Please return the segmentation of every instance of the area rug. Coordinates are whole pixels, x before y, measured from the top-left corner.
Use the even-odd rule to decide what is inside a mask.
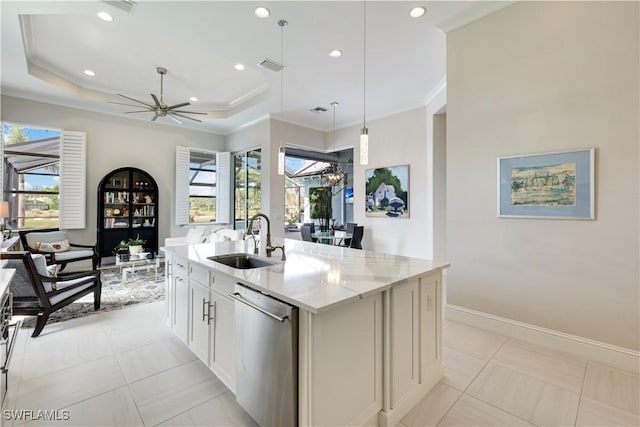
[[[101,269],[102,290],[101,297],[101,306],[98,312],[94,310],[93,294],[87,295],[51,314],[47,323],[61,322],[67,320],[124,308],[137,304],[141,304],[164,300],[164,270],[161,266],[158,270],[157,280],[154,272],[145,270],[136,272],[127,276],[127,283],[121,284],[120,268]],[[23,327],[30,328],[35,327],[35,316],[24,317]]]

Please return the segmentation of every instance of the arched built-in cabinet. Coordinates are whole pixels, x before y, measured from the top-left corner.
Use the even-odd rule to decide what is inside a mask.
[[[120,241],[138,237],[147,242],[143,245],[146,251],[158,252],[158,188],[155,180],[145,171],[131,167],[123,167],[110,172],[101,180],[98,190],[98,211],[97,234],[98,249],[101,257],[113,256],[114,249]]]

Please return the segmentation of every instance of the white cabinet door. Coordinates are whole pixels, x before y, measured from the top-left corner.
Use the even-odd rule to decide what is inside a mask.
[[[165,315],[166,323],[169,327],[173,326],[174,299],[174,287],[173,280],[174,282],[173,269],[173,255],[169,253],[165,253],[165,282],[164,280],[165,287]]]
[[[186,344],[188,335],[189,301],[189,291],[188,280],[186,276],[175,276],[173,282],[174,291],[173,294],[174,299],[173,322],[172,327],[177,336]]]
[[[212,312],[212,321],[210,345],[210,367],[233,393],[235,391],[235,319],[234,302],[226,296],[211,290]]]
[[[189,306],[190,306],[189,317],[190,323],[188,345],[191,350],[202,360],[207,364],[209,356],[209,334],[210,292],[208,288],[201,285],[194,280],[190,280],[189,288],[190,296]]]
[[[423,372],[427,372],[427,367],[440,359],[440,353],[438,332],[439,328],[438,326],[441,314],[440,303],[440,297],[438,294],[438,277],[434,276],[421,277],[420,298],[420,322],[421,356]]]
[[[391,316],[390,321],[391,367],[391,408],[397,407],[405,396],[409,395],[419,386],[419,281],[415,279],[405,284],[394,287],[391,291]]]

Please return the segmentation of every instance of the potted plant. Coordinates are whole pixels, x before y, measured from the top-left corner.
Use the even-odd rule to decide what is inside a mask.
[[[118,254],[123,254],[128,253],[129,249],[129,246],[127,241],[125,240],[121,240],[118,245],[114,247],[114,252],[116,252]]]
[[[128,253],[132,255],[139,254],[143,249],[143,245],[147,242],[139,237],[139,233],[134,240],[132,237],[127,240],[121,240],[118,245],[114,249],[114,251],[119,254]]]
[[[127,242],[130,255],[134,255],[138,254],[143,251],[143,246],[146,242],[146,241],[140,238],[139,234],[138,234],[135,239],[130,238]]]

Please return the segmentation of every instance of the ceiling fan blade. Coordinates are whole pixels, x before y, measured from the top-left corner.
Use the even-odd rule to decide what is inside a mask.
[[[177,123],[181,125],[183,124],[182,122],[175,117],[174,116],[173,114],[169,113],[168,112],[167,117],[168,117]]]
[[[112,101],[108,101],[106,102],[119,105],[123,105],[131,107],[138,108],[140,107],[140,105],[136,105],[124,103]]]
[[[146,106],[152,109],[156,107],[152,105],[135,99],[121,94],[117,94],[117,95],[130,100]]]
[[[154,116],[151,120],[152,122],[156,120],[159,116],[156,114],[154,114]]]
[[[150,110],[146,109],[148,110],[143,110],[129,111],[125,112],[125,114],[138,113],[152,112],[152,110]]]
[[[189,114],[207,115],[209,113],[203,112],[198,112],[182,110],[174,110],[170,112],[178,113]]]
[[[181,107],[190,105],[190,103],[188,102],[185,102],[177,104],[167,107],[167,110],[171,110],[176,108],[180,108]]]
[[[152,93],[151,92],[151,96],[155,102],[157,107],[162,108],[162,106],[159,101],[157,97]]]
[[[176,112],[175,111],[171,111],[167,113],[170,116],[178,116],[182,118],[198,122],[202,122],[202,121]]]

